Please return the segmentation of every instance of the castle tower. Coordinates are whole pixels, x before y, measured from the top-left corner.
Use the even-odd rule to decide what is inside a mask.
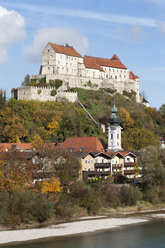
[[[112,113],[108,121],[110,125],[108,128],[108,150],[117,151],[122,149],[121,146],[121,132],[122,128],[120,126],[120,117],[118,115],[118,110],[115,105],[115,102],[114,105],[112,109]]]

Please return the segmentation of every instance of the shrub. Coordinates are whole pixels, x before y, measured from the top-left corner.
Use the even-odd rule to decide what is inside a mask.
[[[89,214],[97,214],[100,208],[104,206],[104,198],[100,192],[94,191],[92,188],[86,195],[83,199],[80,204],[80,206],[86,208]]]
[[[57,80],[49,80],[49,84],[51,87],[55,87],[57,90],[61,85],[62,87],[62,83],[63,81],[59,79],[55,79]]]
[[[82,182],[77,182],[73,184],[70,189],[70,193],[73,199],[76,203],[80,203],[84,198],[88,192],[90,188],[84,183]]]
[[[46,77],[42,77],[44,78],[40,78],[39,81],[38,85],[43,86],[47,85],[46,84]]]
[[[28,223],[34,221],[43,222],[45,221],[55,213],[54,204],[54,202],[42,195],[38,195],[33,192],[29,191],[24,193],[16,192],[11,193],[5,192],[1,192],[0,195],[0,205],[1,209],[0,214],[0,223],[1,223],[7,226],[14,227],[15,227],[23,222],[24,223]]]
[[[131,206],[136,204],[138,201],[142,199],[142,194],[138,187],[135,187],[135,188],[131,186],[123,186],[121,192],[121,202],[125,205]]]
[[[39,89],[37,93],[40,95],[42,91],[40,90]]]
[[[54,89],[51,91],[51,96],[55,96],[57,93]]]
[[[121,205],[120,197],[121,193],[121,188],[120,188],[115,185],[106,185],[103,190],[103,192],[106,198],[106,200],[108,204],[108,206],[113,207],[113,208],[117,207]]]
[[[63,194],[60,200],[57,205],[56,210],[56,215],[60,217],[66,218],[70,219],[69,218],[73,217],[75,212],[75,208],[73,202],[72,202],[70,197],[68,196],[70,195],[64,194]]]

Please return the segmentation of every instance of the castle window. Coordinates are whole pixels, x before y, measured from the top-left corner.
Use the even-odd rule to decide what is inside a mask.
[[[50,52],[49,48],[47,51]]]
[[[119,134],[117,134],[117,139],[119,139]]]
[[[115,76],[115,79],[117,79],[117,76]]]
[[[113,139],[113,134],[111,134],[111,139]]]

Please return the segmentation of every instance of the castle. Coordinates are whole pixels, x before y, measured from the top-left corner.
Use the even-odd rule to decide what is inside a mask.
[[[86,56],[82,57],[73,47],[67,44],[61,45],[54,44],[49,42],[44,49],[42,53],[42,66],[41,64],[39,75],[32,76],[32,80],[39,80],[45,78],[47,84],[52,80],[62,80],[63,84],[57,91],[57,96],[53,97],[50,94],[52,89],[46,88],[48,89],[41,89],[41,93],[37,95],[38,89],[33,88],[21,87],[17,89],[17,99],[34,99],[44,101],[52,101],[57,99],[58,94],[63,92],[63,96],[67,98],[67,95],[69,100],[74,102],[76,98],[75,95],[71,96],[72,92],[67,92],[71,89],[76,87],[80,88],[97,90],[101,88],[107,88],[122,94],[123,91],[132,92],[136,95],[136,101],[140,103],[139,90],[139,77],[134,75],[121,61],[115,53],[111,59],[90,56]]]

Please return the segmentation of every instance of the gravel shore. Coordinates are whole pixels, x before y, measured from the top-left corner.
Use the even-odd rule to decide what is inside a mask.
[[[61,224],[55,225],[49,226],[51,227],[41,228],[31,229],[17,230],[1,231],[0,234],[0,245],[9,243],[22,242],[34,240],[39,239],[54,237],[59,237],[63,236],[79,234],[92,232],[121,227],[121,226],[133,224],[142,223],[148,221],[148,218],[134,217],[129,217],[125,218],[113,218],[89,220],[79,221]]]

